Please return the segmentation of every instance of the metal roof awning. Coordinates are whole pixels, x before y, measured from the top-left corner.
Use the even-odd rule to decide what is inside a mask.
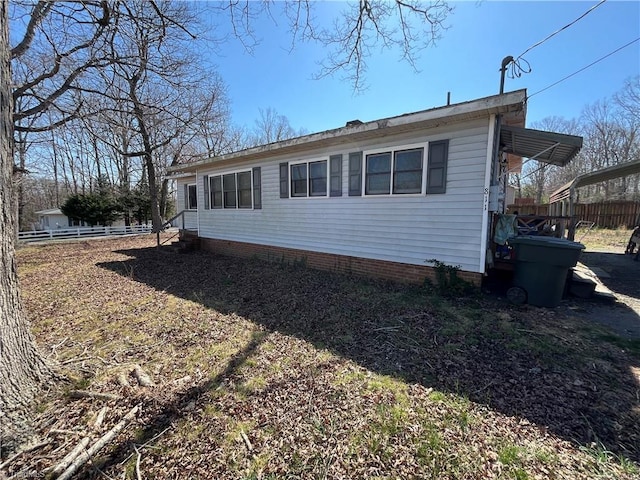
[[[605,181],[640,173],[640,160],[633,161],[609,167],[590,173],[578,176],[570,182],[564,185],[552,193],[550,197],[550,203],[554,203],[569,197],[571,190],[579,187],[586,186]]]
[[[582,147],[583,139],[579,136],[570,135],[506,125],[502,125],[500,132],[500,142],[502,151],[511,154],[559,166],[565,166],[575,157]]]

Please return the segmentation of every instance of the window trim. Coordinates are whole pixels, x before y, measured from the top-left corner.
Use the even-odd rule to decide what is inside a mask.
[[[288,162],[288,188],[289,186],[288,198],[293,199],[322,199],[330,197],[330,173],[329,169],[330,161],[329,157],[325,157],[321,158],[317,158],[292,161]],[[319,163],[324,161],[325,167],[325,193],[322,195],[311,195],[311,180],[309,174],[310,169],[308,164]],[[292,166],[303,165],[301,164],[306,164],[306,195],[294,195],[292,185],[293,179],[292,170]]]
[[[245,210],[245,211],[262,209],[262,207],[256,207],[254,195],[255,188],[254,179],[254,171],[255,167],[250,167],[229,171],[225,171],[214,174],[209,174],[209,190],[211,210],[228,211]],[[251,207],[240,207],[239,204],[238,174],[245,173],[250,175],[251,183]],[[231,207],[225,206],[224,175],[234,175],[235,183],[235,206]],[[214,194],[213,183],[215,178],[219,178],[221,183],[221,198],[222,204],[219,206],[214,206]]]
[[[424,196],[426,192],[428,161],[428,149],[429,142],[422,142],[420,143],[406,144],[394,146],[389,146],[362,151],[361,186],[361,193],[362,197],[371,198],[406,197],[415,197]],[[394,180],[396,152],[419,149],[421,147],[423,151],[422,158],[422,168],[421,189],[419,193],[393,193],[393,188]],[[368,156],[390,152],[391,156],[391,167],[389,189],[389,194],[366,194],[367,164]]]
[[[191,211],[197,211],[198,209],[198,203],[197,194],[198,196],[197,182],[193,182],[195,183],[187,183],[186,186],[186,190],[187,194],[185,200],[185,209]],[[191,205],[191,196],[189,191],[191,187],[194,187],[195,191],[195,200],[196,204],[194,208]]]

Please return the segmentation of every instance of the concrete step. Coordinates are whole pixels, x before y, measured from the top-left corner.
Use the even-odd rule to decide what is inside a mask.
[[[600,278],[610,278],[609,274],[603,270],[598,268],[591,268],[579,262],[573,270],[573,274],[570,289],[570,293],[580,298],[592,298],[612,302],[616,301],[615,294],[603,284]]]

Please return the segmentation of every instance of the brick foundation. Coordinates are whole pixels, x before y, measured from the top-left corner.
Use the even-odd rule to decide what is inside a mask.
[[[422,284],[426,277],[435,282],[435,270],[431,267],[356,257],[310,251],[233,241],[202,238],[200,244],[202,249],[223,255],[245,258],[257,257],[264,260],[276,262],[297,263],[316,269],[391,280],[401,282]],[[479,287],[482,280],[482,274],[478,273],[459,271],[457,276]]]

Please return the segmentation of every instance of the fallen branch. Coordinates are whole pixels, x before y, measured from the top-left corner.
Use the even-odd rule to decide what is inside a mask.
[[[56,350],[63,345],[68,339],[69,341],[69,337],[65,337],[62,341],[57,344],[54,344],[51,349],[49,356],[50,357],[54,355],[57,357],[57,352]]]
[[[103,400],[116,400],[121,399],[119,395],[107,393],[86,391],[84,390],[73,390],[68,393],[71,398],[91,398]]]
[[[135,377],[140,385],[144,387],[153,387],[154,383],[151,378],[139,365],[135,365],[133,372]]]
[[[126,414],[121,421],[117,424],[88,449],[82,452],[61,475],[57,480],[67,480],[83,466],[88,460],[105,446],[122,431],[125,427],[135,416],[140,409],[140,405],[136,405],[133,409]]]
[[[253,451],[253,447],[250,441],[244,431],[242,431],[241,430],[240,435],[245,444],[245,445],[250,453],[251,452]]]
[[[157,439],[171,428],[172,427],[167,427],[159,433],[141,445],[136,446],[140,448],[138,449],[149,448],[159,448],[157,447],[153,447],[149,444]],[[128,460],[132,458],[133,454],[130,454],[130,455],[120,462],[120,465],[124,465]]]
[[[140,470],[141,454],[140,452],[134,444],[134,448],[137,455],[136,464],[136,472],[137,480],[142,480],[142,478]]]
[[[73,358],[60,362],[61,365],[64,365],[72,363],[82,362],[86,360],[89,360],[95,357],[91,356],[80,356],[78,357]]]
[[[117,376],[117,382],[120,386],[125,387],[130,387],[131,385],[128,380],[127,378],[128,374],[124,372],[120,372]]]
[[[71,430],[61,429],[50,429],[49,434],[71,435],[81,435],[82,432],[75,431]]]
[[[94,428],[97,429],[101,426],[104,420],[106,414],[107,408],[105,405],[99,412],[96,419],[94,424]]]
[[[1,464],[0,465],[0,470],[4,469],[7,466],[22,455],[22,454],[30,452],[47,445],[52,442],[51,440],[47,440],[42,442],[35,444],[22,450],[11,457]]]
[[[52,476],[57,476],[71,465],[71,464],[82,451],[86,449],[90,441],[90,437],[85,437],[54,467],[51,471]]]

